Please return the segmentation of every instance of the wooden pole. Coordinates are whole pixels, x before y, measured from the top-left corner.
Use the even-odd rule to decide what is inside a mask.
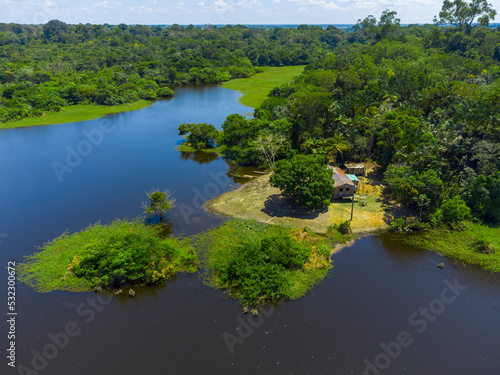
[[[352,202],[351,215],[351,219],[350,219],[352,222],[353,218],[353,214],[354,202],[354,198],[356,187],[356,186],[355,184],[353,188]]]

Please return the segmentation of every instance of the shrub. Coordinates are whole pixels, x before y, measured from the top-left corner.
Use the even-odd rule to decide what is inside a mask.
[[[442,220],[447,223],[452,224],[456,224],[470,218],[471,216],[471,209],[467,206],[465,202],[460,196],[456,195],[450,200],[446,202],[442,205],[441,210]]]

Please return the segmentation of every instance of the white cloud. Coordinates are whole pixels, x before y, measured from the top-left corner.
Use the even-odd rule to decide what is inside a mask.
[[[280,0],[273,0],[272,3],[280,3]]]
[[[184,2],[180,1],[182,2],[179,2],[176,8],[176,9],[180,10],[184,10],[184,4],[185,6]]]
[[[298,12],[302,12],[307,13],[307,8],[306,7],[302,7],[298,9]]]
[[[199,6],[203,6],[206,4],[203,2],[198,2],[197,5]]]
[[[123,4],[122,3],[118,1],[112,2],[105,0],[107,1],[104,1],[99,3],[95,3],[91,6],[95,8],[99,8],[112,9],[122,7]]]
[[[258,0],[239,0],[241,1],[236,4],[239,6],[241,6],[245,8],[252,9],[260,8],[262,5],[262,3]]]
[[[129,8],[130,11],[140,13],[149,13],[153,12],[153,9],[145,6],[139,6],[137,7],[133,6]]]
[[[340,8],[335,4],[336,3],[331,2],[327,3],[326,3],[322,5],[325,10],[336,10]]]

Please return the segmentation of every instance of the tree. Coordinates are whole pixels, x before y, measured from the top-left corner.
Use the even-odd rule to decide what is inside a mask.
[[[61,21],[55,19],[46,23],[43,27],[43,32],[46,39],[49,39],[53,37],[59,37],[61,33],[65,33],[67,30],[67,24]]]
[[[150,202],[143,202],[142,207],[148,215],[154,215],[159,216],[160,222],[163,222],[163,215],[169,210],[175,206],[175,200],[172,196],[171,192],[167,190],[159,191],[161,190],[156,189],[147,194]]]
[[[336,161],[337,154],[341,154],[343,160],[343,151],[349,151],[350,149],[349,143],[343,135],[335,134],[331,138],[327,139],[325,143],[325,148],[327,156],[330,159],[334,162]]]
[[[271,176],[270,180],[271,186],[279,188],[283,196],[291,198],[294,202],[310,209],[314,209],[323,206],[328,207],[334,190],[334,186],[332,176],[332,170],[327,168],[324,163],[324,158],[310,155],[296,155],[290,160],[279,160],[276,164],[275,174]]]
[[[456,26],[467,34],[471,33],[470,32],[474,21],[478,16],[477,20],[481,26],[487,27],[489,25],[489,21],[494,19],[497,13],[486,0],[473,0],[468,4],[462,0],[445,0],[443,3],[441,12],[439,14],[439,24],[452,24]]]
[[[218,138],[219,133],[213,125],[204,123],[200,124],[191,123],[189,124],[185,123],[178,126],[179,135],[184,135],[188,143],[194,148],[198,150],[200,149],[213,148]]]
[[[286,142],[286,138],[282,135],[267,134],[258,138],[256,142],[256,148],[261,151],[271,171],[275,171],[275,163],[276,155],[280,149],[284,144]]]

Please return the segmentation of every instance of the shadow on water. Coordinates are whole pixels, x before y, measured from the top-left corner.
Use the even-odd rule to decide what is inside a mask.
[[[180,158],[185,161],[190,160],[197,163],[201,165],[210,163],[215,160],[219,158],[218,154],[214,152],[209,152],[199,151],[191,152],[181,151],[180,154]]]

